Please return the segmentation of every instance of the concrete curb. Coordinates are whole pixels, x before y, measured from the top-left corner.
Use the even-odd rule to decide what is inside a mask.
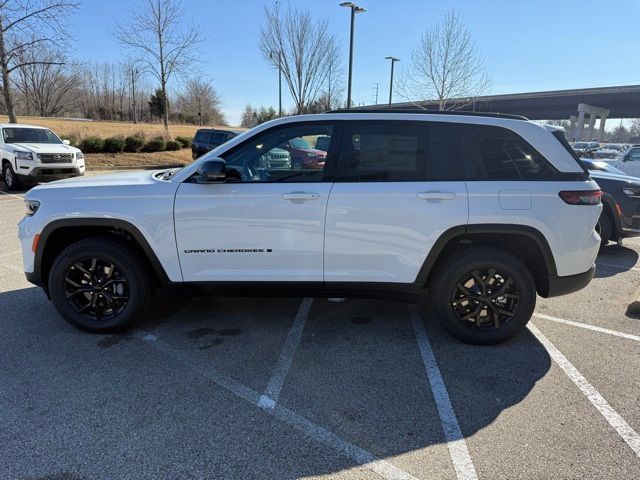
[[[174,165],[151,165],[129,166],[95,166],[87,167],[87,171],[94,171],[127,170],[153,170],[169,168],[179,168],[185,165],[172,164]]]

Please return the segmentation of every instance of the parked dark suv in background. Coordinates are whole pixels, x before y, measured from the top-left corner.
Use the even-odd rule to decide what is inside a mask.
[[[192,157],[194,160],[216,147],[221,145],[232,138],[243,132],[240,131],[232,130],[210,129],[198,129],[191,144],[192,152]]]

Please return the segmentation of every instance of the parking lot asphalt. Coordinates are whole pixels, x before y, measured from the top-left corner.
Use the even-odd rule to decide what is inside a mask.
[[[628,303],[636,299],[640,286],[640,239],[609,246],[598,257],[596,278],[581,292],[552,299],[540,299],[530,326],[506,344],[480,348],[460,343],[445,335],[425,305],[412,306],[391,301],[282,298],[187,298],[158,296],[148,317],[125,335],[92,335],[75,330],[60,318],[42,291],[24,280],[16,226],[23,213],[22,194],[0,193],[0,479],[229,478],[414,478],[425,479],[640,478],[640,319],[625,314]]]

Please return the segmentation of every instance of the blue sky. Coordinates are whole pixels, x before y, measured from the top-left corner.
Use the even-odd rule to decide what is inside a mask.
[[[357,4],[366,8],[367,12],[356,17],[353,93],[354,102],[374,102],[375,82],[379,83],[380,102],[388,97],[389,66],[383,57],[393,55],[408,63],[411,51],[422,33],[453,6],[461,12],[491,75],[491,94],[630,84],[640,84],[640,50],[638,46],[638,25],[640,21],[640,0],[619,0],[605,3],[593,0],[560,0],[512,1],[359,0]],[[245,104],[277,106],[277,74],[266,65],[257,46],[264,5],[273,0],[182,0],[188,15],[199,21],[208,38],[202,50],[203,62],[200,67],[204,75],[211,79],[222,96],[224,112],[231,123],[236,125]],[[74,56],[88,61],[116,61],[126,55],[110,34],[116,21],[124,21],[133,0],[84,0],[74,20]],[[349,25],[348,9],[339,7],[340,0],[289,0],[290,4],[309,9],[314,15],[329,19],[331,29],[341,43],[346,63],[348,53]],[[290,108],[292,103],[285,87],[284,106]]]

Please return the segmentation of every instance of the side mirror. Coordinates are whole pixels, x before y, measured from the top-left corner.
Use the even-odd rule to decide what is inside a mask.
[[[67,139],[63,139],[62,142],[65,145],[70,145],[70,141]]]
[[[226,177],[226,162],[220,158],[214,158],[202,162],[199,166],[195,177],[195,181],[200,184],[213,183],[220,183],[225,181]]]

